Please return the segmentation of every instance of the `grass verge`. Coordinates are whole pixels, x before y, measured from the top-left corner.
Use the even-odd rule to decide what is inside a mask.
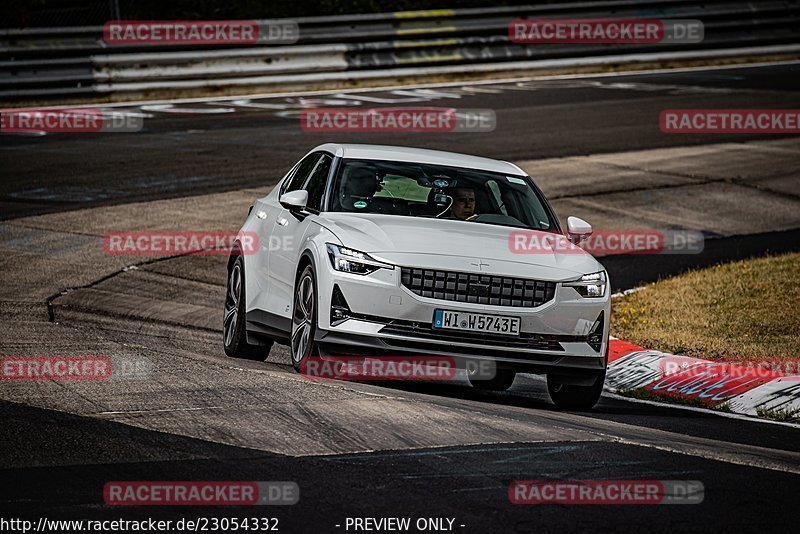
[[[718,265],[650,284],[646,288],[615,300],[612,306],[612,335],[643,347],[716,361],[750,361],[755,362],[797,360],[800,356],[800,286],[796,281],[800,270],[800,252]]]
[[[756,412],[759,417],[770,419],[783,422],[800,423],[800,410],[780,409],[774,409],[757,407]]]

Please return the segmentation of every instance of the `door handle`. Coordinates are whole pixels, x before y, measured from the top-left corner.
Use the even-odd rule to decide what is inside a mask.
[[[262,210],[257,212],[257,217],[260,219],[266,219],[267,217],[267,213],[264,211]]]
[[[281,226],[286,226],[288,223],[288,219],[281,217],[277,219],[277,224]]]

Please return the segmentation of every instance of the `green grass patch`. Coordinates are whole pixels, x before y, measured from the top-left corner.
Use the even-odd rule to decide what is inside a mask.
[[[643,289],[615,300],[612,306],[612,335],[647,348],[717,361],[769,361],[798,360],[800,354],[800,254],[793,253],[713,266],[650,284]]]
[[[773,409],[760,407],[756,407],[756,412],[759,417],[770,419],[783,422],[800,423],[800,409],[788,410],[790,409]]]

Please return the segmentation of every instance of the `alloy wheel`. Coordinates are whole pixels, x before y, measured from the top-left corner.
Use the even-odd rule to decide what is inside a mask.
[[[295,297],[295,301],[293,317],[293,325],[291,339],[292,357],[296,362],[300,362],[304,357],[312,340],[310,338],[313,328],[314,312],[314,290],[313,281],[310,275],[305,275],[300,282]]]
[[[230,346],[235,335],[238,321],[238,314],[241,291],[241,269],[237,263],[231,270],[228,282],[228,288],[225,301],[223,327],[224,329],[224,340],[225,346]]]

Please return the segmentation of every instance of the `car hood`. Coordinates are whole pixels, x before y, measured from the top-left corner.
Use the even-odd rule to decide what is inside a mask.
[[[526,277],[538,277],[551,280],[569,280],[581,275],[599,271],[603,268],[594,257],[577,247],[572,247],[567,251],[554,251],[548,248],[536,247],[534,253],[522,253],[512,250],[510,238],[515,228],[454,220],[372,214],[326,213],[321,216],[321,224],[337,236],[343,245],[369,254],[376,258],[398,265],[472,272],[479,272]],[[555,238],[553,233],[522,230],[526,236]]]

